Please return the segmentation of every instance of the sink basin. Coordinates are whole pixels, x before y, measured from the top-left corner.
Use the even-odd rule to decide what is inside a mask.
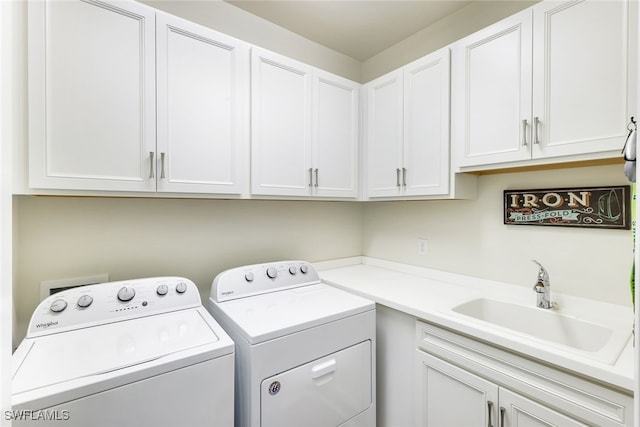
[[[552,310],[548,310],[485,298],[477,298],[453,308],[454,312],[467,316],[504,328],[532,336],[545,341],[562,345],[581,352],[592,353],[591,357],[609,363],[614,362],[626,344],[630,336],[630,331],[622,333],[607,326],[587,321]]]

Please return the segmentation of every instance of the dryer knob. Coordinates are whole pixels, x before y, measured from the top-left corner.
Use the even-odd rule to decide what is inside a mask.
[[[65,300],[61,299],[55,299],[50,306],[50,310],[55,313],[58,313],[64,311],[67,307],[67,303]]]
[[[274,279],[277,277],[277,272],[276,268],[272,267],[268,267],[266,271],[266,274],[269,278]]]
[[[295,266],[291,266],[289,269],[289,273],[292,275],[296,275],[297,273],[297,268]]]
[[[254,279],[254,274],[251,272],[247,272],[244,277],[247,282],[252,282]]]
[[[300,270],[303,274],[307,274],[308,272],[308,266],[306,265],[302,265],[300,266]]]
[[[82,308],[86,308],[90,306],[92,304],[93,300],[93,298],[89,295],[83,295],[78,299],[77,304],[78,306]]]
[[[166,295],[168,292],[168,286],[164,284],[162,284],[158,286],[156,290],[157,295],[162,296]]]
[[[127,302],[133,299],[135,295],[135,291],[133,288],[129,287],[123,287],[118,291],[117,296],[118,300],[119,300],[123,302]]]
[[[180,294],[186,293],[187,287],[186,283],[182,282],[181,282],[176,285],[176,292]]]

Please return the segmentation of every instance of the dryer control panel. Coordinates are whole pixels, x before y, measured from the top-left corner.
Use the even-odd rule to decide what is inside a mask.
[[[33,313],[27,333],[27,338],[114,322],[201,306],[200,294],[195,284],[188,279],[179,277],[155,277],[89,285],[70,289],[51,295],[41,302]]]
[[[217,275],[212,284],[210,298],[217,303],[235,299],[297,287],[320,283],[319,275],[313,265],[304,261],[281,261],[270,263],[250,265],[227,270]]]

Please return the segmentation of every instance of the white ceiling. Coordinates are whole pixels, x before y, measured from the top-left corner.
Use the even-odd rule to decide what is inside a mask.
[[[363,61],[369,58],[470,3],[468,0],[287,0],[224,0],[250,13],[261,17],[304,37],[358,60]]]

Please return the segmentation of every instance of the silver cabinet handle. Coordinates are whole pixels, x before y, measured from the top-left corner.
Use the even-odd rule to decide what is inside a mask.
[[[487,401],[488,411],[488,427],[493,427],[492,417],[493,409],[493,402],[491,401]]]
[[[309,187],[312,187],[313,185],[313,169],[311,168],[308,169],[309,177]]]
[[[406,180],[407,170],[406,168],[402,168],[402,171],[403,185],[405,188],[407,185]]]
[[[161,152],[161,174],[160,178],[163,179],[165,179],[165,153],[163,152]]]
[[[534,117],[533,123],[534,137],[534,144],[539,144],[538,131],[539,121],[539,117]]]
[[[527,139],[526,135],[527,127],[527,119],[523,119],[522,122],[522,131],[523,135],[522,140],[522,144],[523,146],[527,146]]]
[[[399,187],[401,186],[400,179],[400,175],[401,171],[400,168],[397,168],[396,171],[396,186]]]
[[[314,171],[315,177],[315,185],[313,186],[318,187],[318,169],[317,167]]]
[[[500,426],[498,427],[505,427],[505,416],[506,410],[504,407],[500,407]]]
[[[153,179],[155,178],[154,169],[154,154],[155,154],[152,150],[150,153],[150,172],[149,179]]]

